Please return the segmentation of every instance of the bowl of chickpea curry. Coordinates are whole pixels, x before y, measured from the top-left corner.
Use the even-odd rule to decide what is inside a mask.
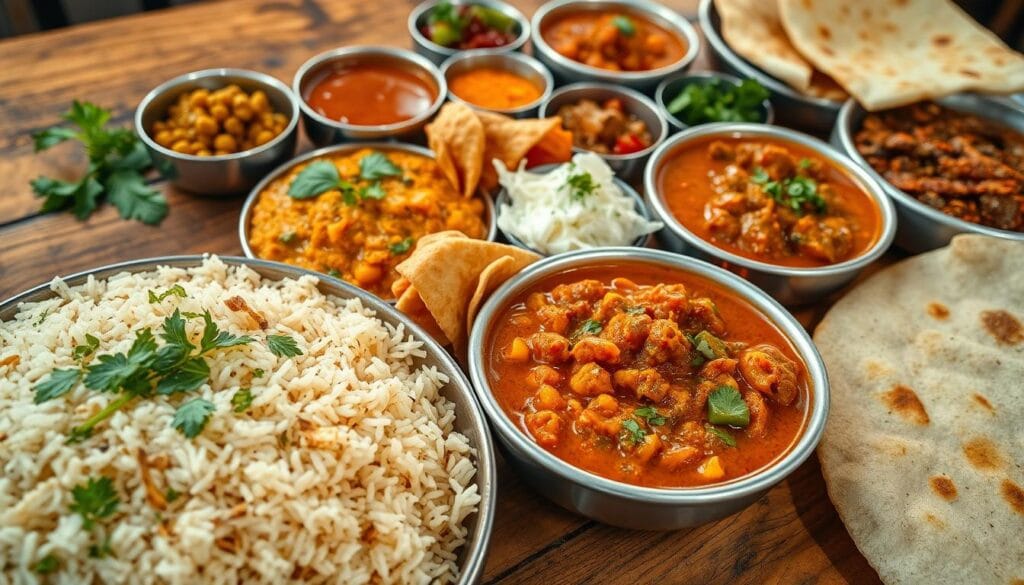
[[[238,231],[245,256],[282,262],[310,269],[344,280],[389,301],[395,300],[390,288],[398,276],[394,268],[411,254],[422,235],[454,229],[472,238],[494,240],[496,232],[493,204],[489,197],[463,197],[445,177],[429,149],[398,143],[352,143],[318,149],[286,163],[253,188],[242,210]]]
[[[287,85],[270,76],[258,72],[238,69],[210,69],[182,75],[156,87],[142,100],[135,113],[135,125],[157,168],[170,182],[187,191],[207,195],[233,195],[247,191],[268,173],[293,156],[297,145],[299,110],[298,101]]]
[[[491,423],[512,463],[541,492],[567,508],[609,524],[642,529],[672,529],[709,522],[740,510],[798,466],[816,447],[827,414],[828,382],[821,361],[805,331],[782,307],[742,279],[709,264],[663,251],[612,248],[559,255],[530,266],[495,292],[478,316],[470,338],[470,373]]]
[[[694,60],[699,50],[699,40],[693,26],[683,17],[658,3],[645,0],[552,0],[539,8],[532,20],[535,57],[548,67],[560,82],[599,82],[612,83],[643,91],[651,91],[665,77],[686,69]]]
[[[889,248],[895,232],[895,212],[891,202],[875,179],[823,142],[798,132],[763,124],[717,123],[689,129],[671,138],[654,153],[645,173],[645,185],[655,213],[666,226],[658,238],[669,250],[692,254],[742,274],[785,305],[813,302],[845,285]]]

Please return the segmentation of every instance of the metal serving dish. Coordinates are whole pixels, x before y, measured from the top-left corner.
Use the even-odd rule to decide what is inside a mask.
[[[658,250],[629,248],[606,248],[558,255],[531,265],[501,286],[481,309],[470,335],[470,376],[499,444],[512,467],[538,491],[569,510],[611,525],[644,530],[670,530],[699,525],[726,517],[748,506],[800,466],[812,453],[821,438],[829,408],[829,385],[824,365],[807,332],[785,309],[751,284],[730,273],[706,263]],[[812,396],[802,432],[793,446],[770,465],[749,475],[719,484],[696,488],[654,488],[637,486],[608,479],[570,465],[539,446],[506,414],[492,394],[488,380],[485,350],[496,318],[511,300],[547,276],[578,268],[633,263],[663,267],[708,279],[743,299],[774,323],[791,343],[806,366]]]
[[[485,49],[474,49],[462,50],[439,45],[427,38],[421,33],[420,29],[427,24],[428,13],[443,0],[428,0],[421,3],[410,13],[407,23],[409,33],[413,41],[413,50],[438,66],[453,55],[470,51],[477,52],[503,52],[522,51],[530,35],[530,24],[527,18],[515,7],[499,0],[449,0],[454,6],[476,5],[494,9],[515,20],[516,24],[517,37],[510,43],[501,47]]]
[[[639,152],[624,155],[608,154],[599,154],[615,172],[618,177],[630,182],[639,182],[642,176],[644,167],[650,156],[669,134],[667,122],[653,101],[639,92],[622,86],[600,83],[575,83],[556,90],[541,106],[538,115],[542,118],[557,116],[560,107],[577,103],[583,99],[589,99],[599,102],[614,98],[621,100],[627,113],[634,115],[645,123],[652,136],[652,145]],[[591,152],[574,146],[573,152]]]
[[[292,88],[298,98],[306,134],[317,147],[354,140],[411,139],[422,138],[422,131],[428,120],[435,115],[445,100],[447,88],[444,78],[434,63],[419,55],[407,50],[380,46],[355,46],[331,50],[312,57],[299,68],[294,77]],[[306,91],[329,71],[336,68],[368,63],[384,63],[400,68],[414,74],[432,86],[436,93],[435,99],[425,111],[411,119],[384,125],[354,125],[330,119],[313,110],[305,100]]]
[[[559,83],[569,83],[585,81],[595,81],[615,84],[645,92],[652,92],[657,84],[666,77],[684,70],[692,64],[700,49],[700,41],[693,25],[676,12],[656,2],[649,0],[551,0],[540,7],[532,17],[534,55],[550,69]],[[584,11],[601,11],[611,9],[637,14],[678,35],[687,45],[685,54],[679,61],[658,69],[630,72],[612,71],[585,65],[561,55],[546,42],[541,33],[546,19],[569,13]]]
[[[711,49],[712,61],[716,67],[741,78],[753,78],[772,92],[772,102],[775,107],[779,123],[823,136],[830,131],[838,114],[843,102],[804,95],[783,82],[773,77],[747,61],[729,47],[721,33],[721,21],[714,4],[714,0],[702,0],[699,9],[699,21],[706,40]]]
[[[651,220],[650,213],[641,195],[627,183],[618,177],[614,177],[614,182],[624,193],[634,200],[635,211],[649,221]],[[513,245],[533,252],[543,256],[547,255],[529,246],[517,237],[503,230],[499,226],[498,231],[502,239]],[[503,206],[512,204],[507,189],[501,187],[494,202],[496,218]],[[554,170],[560,164],[548,164],[529,169],[530,172],[543,174]],[[648,234],[636,239],[631,245],[637,247],[644,247],[652,236]]]
[[[673,133],[690,128],[690,126],[682,122],[673,114],[668,111],[668,104],[689,85],[704,85],[716,80],[739,87],[741,83],[741,79],[728,74],[712,71],[700,71],[669,78],[660,83],[656,90],[654,100],[658,107],[659,111],[669,124]],[[769,99],[765,99],[760,106],[760,123],[772,124],[774,120],[774,110]]]
[[[645,187],[647,196],[655,217],[666,225],[658,234],[660,242],[670,250],[695,256],[738,272],[784,305],[797,305],[816,301],[848,284],[866,267],[882,255],[892,243],[896,225],[895,210],[882,188],[870,174],[824,142],[802,133],[776,126],[736,123],[716,123],[695,127],[673,136],[654,153],[645,171]],[[658,187],[658,175],[663,165],[677,150],[694,142],[715,136],[730,137],[734,136],[775,139],[797,144],[810,149],[829,162],[844,170],[878,206],[881,226],[878,238],[869,249],[857,257],[828,266],[805,268],[780,266],[750,259],[729,252],[698,236],[682,225],[670,211]]]
[[[155,166],[167,180],[179,188],[196,193],[216,196],[239,194],[249,189],[268,172],[294,155],[298,137],[299,102],[288,86],[271,76],[253,71],[239,69],[219,68],[198,71],[179,76],[157,86],[144,97],[135,111],[134,124],[137,132],[150,154]],[[180,153],[161,146],[148,133],[153,124],[164,117],[168,109],[182,93],[201,88],[215,90],[234,83],[248,93],[258,90],[264,91],[274,111],[285,115],[289,120],[284,130],[267,143],[238,153],[203,157]]]
[[[961,233],[974,233],[1013,240],[1024,241],[1024,233],[1008,231],[985,226],[953,217],[920,201],[889,183],[870,166],[859,153],[854,142],[854,136],[861,127],[867,112],[851,98],[842,108],[831,136],[831,142],[881,184],[888,195],[895,203],[898,220],[896,243],[899,247],[912,253],[918,253],[945,246],[954,235]],[[952,109],[976,115],[1024,133],[1024,111],[1001,98],[965,93],[934,100],[940,104]]]
[[[477,468],[476,480],[481,498],[477,512],[466,519],[468,533],[465,544],[459,549],[460,584],[469,585],[478,582],[482,576],[492,530],[496,498],[496,469],[493,444],[481,410],[471,386],[462,371],[449,354],[427,333],[407,317],[376,297],[342,281],[296,267],[275,262],[236,257],[220,256],[222,261],[231,266],[245,265],[265,278],[277,280],[313,275],[321,280],[318,286],[321,292],[344,299],[357,298],[383,321],[392,326],[401,326],[422,342],[426,356],[418,359],[417,363],[435,368],[451,380],[440,393],[455,404],[454,429],[466,436],[476,452],[475,461]],[[172,256],[135,260],[101,267],[63,277],[64,282],[71,286],[83,284],[90,277],[104,279],[118,274],[150,271],[162,266],[185,268],[200,265],[204,256]],[[46,282],[0,303],[0,321],[7,321],[15,315],[21,303],[43,301],[57,296]]]
[[[463,103],[475,109],[491,111],[517,118],[526,118],[535,117],[542,102],[548,99],[554,87],[554,81],[550,73],[539,61],[523,53],[511,52],[467,51],[451,57],[441,65],[441,72],[449,86],[448,98],[453,101]],[[535,100],[525,105],[509,109],[495,109],[483,107],[464,100],[453,92],[450,87],[451,78],[466,72],[481,67],[503,70],[513,73],[528,80],[536,86],[542,88],[541,95]]]
[[[414,145],[388,142],[365,142],[361,143],[349,143],[325,147],[308,152],[281,165],[265,176],[251,191],[244,202],[239,219],[238,231],[241,247],[245,256],[251,259],[257,259],[249,244],[250,226],[253,210],[260,193],[271,183],[297,165],[322,156],[338,153],[346,153],[365,148],[387,151],[400,151],[424,156],[433,159],[435,154],[426,148]],[[481,193],[480,195],[485,207],[485,219],[488,226],[487,241],[495,241],[497,234],[495,208],[492,198]],[[323,273],[314,273],[327,278]],[[364,291],[368,295],[378,297]]]

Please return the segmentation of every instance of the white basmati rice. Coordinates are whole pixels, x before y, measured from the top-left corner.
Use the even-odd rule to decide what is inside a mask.
[[[60,297],[23,306],[13,319],[0,325],[0,382],[0,584],[42,582],[33,567],[46,556],[59,560],[58,571],[47,578],[52,583],[280,583],[297,579],[315,583],[448,583],[458,577],[456,555],[468,532],[463,523],[479,504],[473,451],[466,438],[453,430],[454,405],[438,393],[449,380],[437,370],[417,364],[423,345],[402,329],[386,325],[357,299],[343,300],[320,294],[315,277],[269,282],[248,268],[228,266],[215,257],[192,269],[162,268],[151,272],[120,275],[70,288],[57,279],[51,287]],[[32,388],[56,368],[74,367],[73,348],[89,333],[102,340],[98,354],[128,351],[137,329],[151,327],[155,332],[175,308],[196,313],[209,310],[220,329],[257,338],[253,343],[207,354],[211,380],[192,395],[136,399],[97,427],[92,437],[79,444],[65,444],[71,429],[116,397],[88,390],[81,384],[64,396],[36,406]],[[70,511],[73,487],[100,476],[112,478],[121,502],[115,514],[85,531],[80,515]],[[202,433],[190,440],[170,426],[176,406],[196,396],[212,401],[217,407]],[[305,353],[293,358],[278,358],[266,347],[266,334],[291,335]],[[182,493],[162,511],[148,499],[141,472],[140,453],[156,490]],[[251,316],[230,310],[223,301],[237,295],[270,323],[262,332]],[[243,414],[234,413],[230,398],[242,387],[252,388],[253,405]],[[147,291],[162,291],[181,283],[188,295],[150,304]],[[89,548],[108,538],[113,555],[91,559]],[[190,320],[189,333],[200,337],[202,320]]]

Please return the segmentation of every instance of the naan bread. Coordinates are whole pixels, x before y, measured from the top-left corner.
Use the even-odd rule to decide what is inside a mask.
[[[819,453],[829,494],[857,546],[887,584],[977,584],[1020,585],[1024,578],[1024,333],[1024,242],[962,234],[945,248],[909,259],[874,275],[836,304],[817,328],[814,338],[828,368],[832,391],[830,415]]]
[[[856,3],[845,0],[778,0],[781,22],[793,46],[813,65],[833,78],[867,109],[873,111],[970,90],[991,93],[1009,93],[1024,90],[1024,57],[1011,50],[994,35],[969,17],[949,0],[862,0]]]

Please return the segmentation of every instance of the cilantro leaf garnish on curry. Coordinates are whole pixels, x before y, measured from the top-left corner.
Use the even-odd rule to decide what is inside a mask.
[[[796,439],[801,428],[809,394],[806,374],[793,349],[773,325],[743,302],[708,281],[649,266],[627,265],[579,269],[543,279],[500,314],[490,341],[490,383],[498,402],[539,445],[571,464],[612,479],[640,485],[679,487],[702,485],[742,476],[770,463]]]

